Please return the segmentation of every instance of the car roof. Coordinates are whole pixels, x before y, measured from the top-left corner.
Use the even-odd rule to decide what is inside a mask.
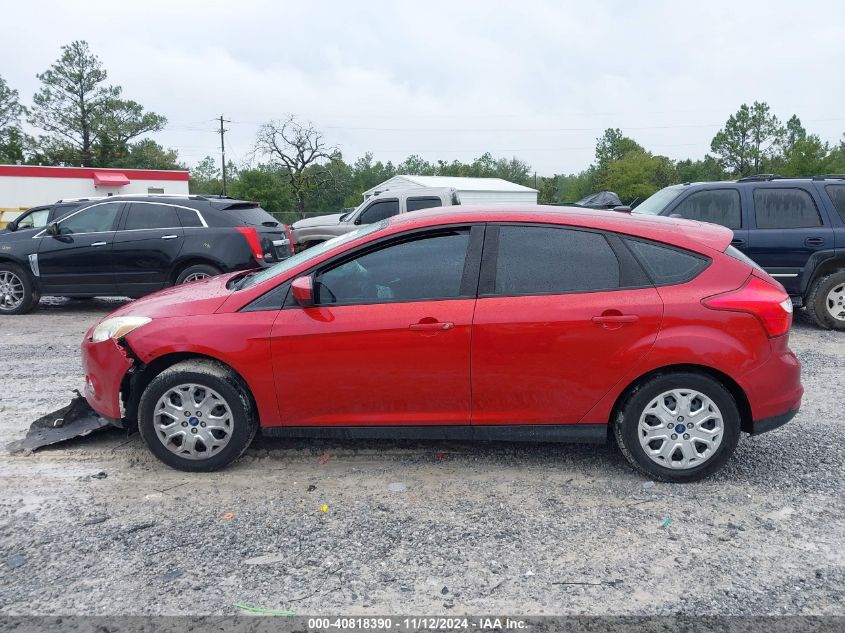
[[[633,214],[624,212],[573,207],[534,205],[505,206],[492,208],[488,206],[463,205],[459,206],[433,208],[395,216],[389,219],[389,226],[401,230],[419,227],[472,222],[518,222],[545,224],[555,224],[609,231],[659,241],[702,253],[712,249],[723,253],[733,238],[733,231],[719,225],[672,217]]]

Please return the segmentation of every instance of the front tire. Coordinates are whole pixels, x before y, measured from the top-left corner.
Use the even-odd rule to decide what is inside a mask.
[[[722,384],[708,376],[687,372],[658,375],[648,380],[628,396],[613,424],[614,435],[623,454],[637,470],[657,481],[681,483],[700,480],[712,474],[724,465],[736,448],[741,430],[741,418],[734,398]]]
[[[0,266],[0,315],[17,315],[29,313],[39,304],[40,296],[31,277],[21,268],[15,264],[3,262]]]
[[[838,271],[821,278],[814,282],[805,302],[807,313],[817,325],[825,329],[831,329],[845,332],[845,271]]]
[[[240,457],[252,441],[258,429],[258,417],[246,384],[230,369],[217,361],[196,359],[180,362],[164,370],[150,382],[140,399],[138,414],[138,426],[141,437],[151,452],[161,461],[175,469],[196,472],[206,472],[221,469]]]

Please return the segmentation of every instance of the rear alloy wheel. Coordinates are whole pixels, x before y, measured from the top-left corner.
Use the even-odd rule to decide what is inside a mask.
[[[213,266],[205,264],[197,264],[188,267],[179,274],[176,280],[176,285],[198,281],[221,274],[221,270]]]
[[[138,425],[141,436],[152,453],[169,466],[184,471],[210,471],[222,468],[238,458],[250,444],[258,428],[257,416],[246,386],[238,376],[222,364],[208,360],[189,360],[173,365],[154,378],[142,395],[139,406]]]
[[[813,284],[806,301],[806,308],[809,316],[820,326],[826,329],[845,330],[845,271],[839,271],[819,279]]]
[[[23,314],[29,312],[38,304],[39,296],[30,277],[20,268],[14,264],[2,263],[0,267],[0,314],[10,315]]]
[[[646,382],[629,397],[614,425],[617,442],[628,460],[639,470],[659,481],[686,482],[704,478],[722,466],[735,449],[740,433],[740,415],[734,399],[724,386],[707,376],[691,373],[660,375]]]

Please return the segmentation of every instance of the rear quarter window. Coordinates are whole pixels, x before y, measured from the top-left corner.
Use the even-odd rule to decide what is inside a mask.
[[[845,185],[829,185],[825,187],[825,189],[829,196],[836,210],[845,223]]]
[[[644,268],[655,285],[670,285],[684,283],[693,279],[705,269],[710,262],[709,258],[681,249],[648,241],[625,238],[625,242]]]

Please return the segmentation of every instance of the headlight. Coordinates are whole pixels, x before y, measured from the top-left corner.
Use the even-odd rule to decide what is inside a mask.
[[[140,316],[126,316],[109,318],[97,325],[92,335],[91,341],[96,342],[101,342],[110,339],[119,339],[138,328],[150,322],[151,318]]]

